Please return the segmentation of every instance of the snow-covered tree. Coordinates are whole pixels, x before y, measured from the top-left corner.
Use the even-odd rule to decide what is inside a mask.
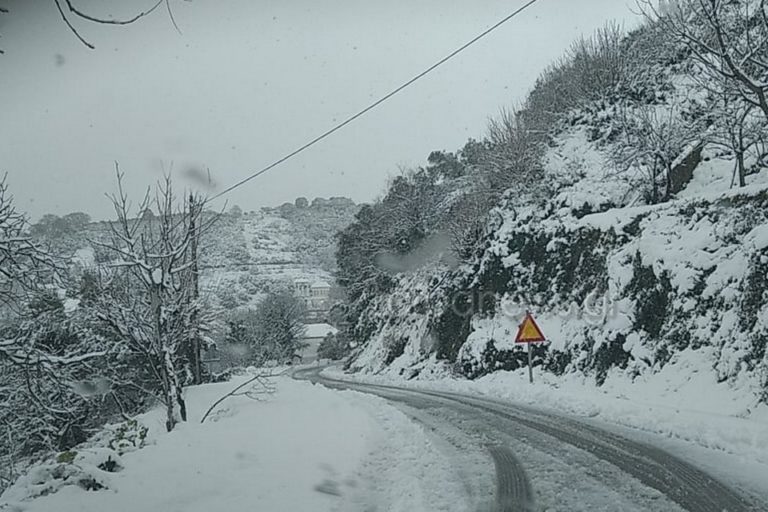
[[[622,42],[623,35],[621,27],[614,23],[609,23],[590,36],[583,37],[573,43],[566,54],[542,73],[528,97],[521,114],[527,128],[549,133],[555,128],[561,115],[583,106],[596,99],[610,98],[626,73],[631,69]]]
[[[305,330],[303,322],[306,310],[304,305],[290,290],[278,288],[265,296],[255,309],[240,310],[232,313],[227,321],[227,331],[222,350],[233,365],[247,365],[262,366],[268,361],[287,363],[292,361],[304,347],[301,339]]]
[[[204,224],[200,201],[177,201],[170,177],[158,185],[154,197],[148,192],[134,217],[129,211],[129,201],[122,187],[122,175],[118,170],[118,193],[111,197],[118,220],[111,223],[111,242],[98,244],[111,251],[113,257],[102,280],[107,284],[99,300],[92,305],[96,314],[127,347],[143,356],[160,391],[160,397],[166,406],[167,428],[171,431],[179,420],[186,420],[186,406],[183,396],[182,384],[194,382],[199,365],[202,339],[200,303],[196,293],[196,240],[209,224]],[[157,213],[154,219],[137,215],[149,208],[151,203]],[[110,287],[117,280],[119,285]]]
[[[253,320],[253,328],[254,352],[264,354],[265,359],[274,359],[282,363],[291,362],[299,355],[304,346],[302,339],[305,329],[303,322],[306,309],[303,303],[289,290],[280,290],[269,293],[256,309]]]
[[[320,344],[317,351],[317,357],[320,359],[340,360],[347,356],[351,351],[349,340],[344,332],[337,333],[339,334],[329,333],[327,334]]]
[[[0,182],[0,306],[17,306],[23,295],[30,290],[40,286],[45,278],[51,277],[53,271],[60,267],[59,263],[49,252],[33,241],[29,233],[28,225],[26,217],[15,209],[13,199],[8,190],[4,177]]]
[[[701,70],[713,80],[723,78],[729,81],[747,103],[758,109],[768,119],[768,37],[768,3],[764,0],[678,0],[674,6],[664,4],[661,9],[651,0],[641,0],[641,6],[649,19],[660,22],[669,34],[688,49],[693,59],[701,65]]]

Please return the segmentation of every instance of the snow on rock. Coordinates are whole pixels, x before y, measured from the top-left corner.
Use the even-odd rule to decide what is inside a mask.
[[[633,187],[627,181],[626,176],[617,173],[605,154],[590,143],[586,127],[576,127],[560,137],[556,146],[548,151],[544,160],[545,169],[550,179],[558,183],[567,184],[554,199],[553,203],[564,207],[577,209],[587,207],[592,211],[598,211],[605,205],[623,205],[633,198],[632,193]]]
[[[363,318],[360,323],[375,326],[374,339],[362,347],[355,359],[356,368],[368,372],[390,371],[396,373],[403,373],[407,368],[410,374],[414,372],[413,364],[424,360],[426,355],[433,351],[433,338],[430,334],[431,313],[436,310],[429,307],[429,302],[440,294],[440,284],[435,282],[434,275],[440,273],[443,267],[437,264],[428,265],[400,278],[400,283],[395,294],[378,296],[369,310],[372,314]]]
[[[763,224],[752,229],[744,238],[744,242],[751,245],[754,250],[759,251],[765,250],[768,246],[768,224]]]

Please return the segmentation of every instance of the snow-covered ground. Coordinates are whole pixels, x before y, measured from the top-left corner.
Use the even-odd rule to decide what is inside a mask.
[[[353,392],[335,392],[284,376],[277,379],[278,391],[263,402],[240,397],[227,399],[203,425],[199,419],[214,401],[247,379],[241,376],[230,382],[189,389],[187,399],[191,417],[170,434],[165,432],[163,413],[158,408],[138,418],[149,429],[145,447],[120,455],[97,440],[51,463],[34,469],[0,498],[0,510],[33,512],[160,511],[208,512],[212,510],[307,511],[358,511],[375,502],[377,511],[464,510],[453,476],[423,429],[381,399]],[[102,489],[89,491],[76,484],[85,476],[102,485]],[[97,467],[109,458],[117,464],[111,473]],[[51,476],[71,474],[66,481]]]

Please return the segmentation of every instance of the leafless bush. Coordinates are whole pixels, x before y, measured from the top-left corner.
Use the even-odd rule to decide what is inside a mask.
[[[610,22],[590,36],[582,37],[572,44],[567,55],[573,77],[573,84],[578,90],[578,95],[587,98],[594,98],[610,93],[622,77],[625,69],[625,56],[622,51],[622,41],[624,33],[620,25],[614,22]]]
[[[520,114],[512,110],[502,110],[499,116],[489,121],[488,134],[490,145],[481,162],[480,170],[487,175],[490,189],[499,195],[510,188],[514,188],[520,192],[541,190],[546,185],[543,181],[543,172],[540,161],[544,147],[545,135],[540,130],[529,128]]]
[[[694,123],[683,119],[678,108],[659,107],[645,105],[635,109],[623,107],[618,121],[621,136],[611,148],[610,156],[620,173],[632,172],[641,177],[639,184],[644,188],[647,201],[653,203],[668,199],[671,192],[671,174],[674,163],[687,150],[700,142],[701,127]]]
[[[589,37],[583,37],[572,44],[565,56],[547,68],[539,78],[529,96],[524,113],[525,121],[529,127],[544,131],[548,129],[562,114],[596,99],[610,96],[626,72],[626,57],[622,47],[623,31],[617,23],[609,23]]]

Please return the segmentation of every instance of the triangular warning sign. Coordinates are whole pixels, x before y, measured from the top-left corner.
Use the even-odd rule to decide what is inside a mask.
[[[534,343],[547,341],[530,313],[527,313],[522,323],[519,328],[515,341],[515,343]]]

